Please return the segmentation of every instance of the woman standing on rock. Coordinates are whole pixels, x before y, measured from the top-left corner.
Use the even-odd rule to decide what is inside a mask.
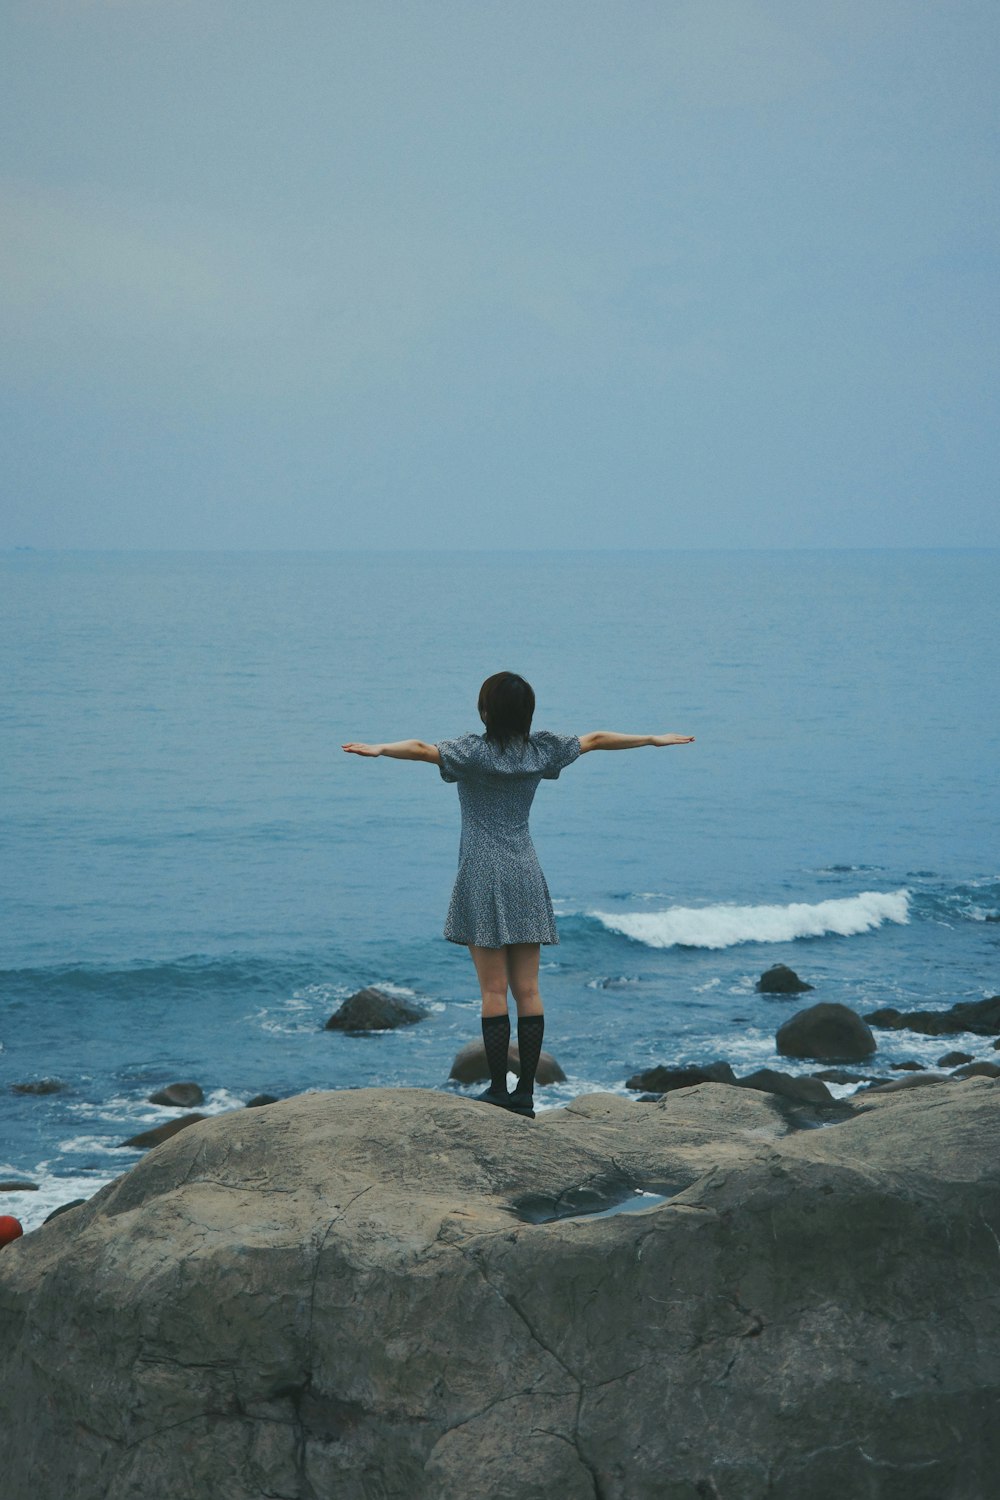
[[[349,743],[341,747],[348,753],[427,762],[438,766],[443,780],[458,783],[462,820],[459,866],[443,934],[449,941],[469,947],[482,994],[482,1033],[492,1081],[480,1099],[533,1118],[533,1086],[544,1033],[544,1013],[538,986],[540,946],[559,943],[549,891],[531,840],[527,819],[540,779],[554,779],[584,752],[691,743],[691,735],[630,735],[599,731],[577,736],[530,730],[536,700],[531,686],[519,675],[502,671],[486,679],[479,693],[478,710],[486,732],[431,744],[416,740],[376,745]],[[507,998],[508,986],[517,1006],[520,1068],[517,1088],[509,1094],[506,1081],[510,1027]]]

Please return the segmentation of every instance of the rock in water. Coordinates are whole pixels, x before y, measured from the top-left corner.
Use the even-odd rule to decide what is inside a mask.
[[[883,1007],[867,1015],[864,1020],[883,1029],[908,1029],[932,1036],[944,1035],[966,1031],[985,1036],[1000,1033],[1000,995],[973,1002],[958,1002],[945,1011],[921,1011],[901,1012],[893,1007]]]
[[[378,1089],[303,1095],[260,1110],[236,1110],[181,1133],[93,1198],[0,1252],[0,1410],[6,1494],[38,1500],[126,1500],[150,1494],[195,1500],[328,1496],[351,1500],[693,1500],[697,1495],[749,1500],[924,1500],[992,1495],[1000,1458],[1000,1301],[995,1294],[1000,1207],[1000,1085],[982,1078],[866,1099],[845,1123],[821,1130],[789,1131],[779,1099],[753,1090],[706,1084],[639,1109],[618,1095],[590,1095],[532,1121],[444,1092]],[[585,1212],[635,1200],[638,1187],[669,1196],[645,1210],[596,1219]]]
[[[870,1028],[852,1009],[837,1003],[820,1003],[797,1013],[781,1026],[776,1033],[777,1051],[786,1056],[833,1062],[858,1061],[876,1052],[876,1044]]]
[[[352,1032],[380,1031],[418,1022],[426,1016],[427,1012],[424,1008],[399,997],[391,995],[374,987],[366,987],[347,999],[327,1021],[324,1029]]]
[[[740,1087],[756,1089],[810,1104],[831,1105],[836,1101],[824,1082],[814,1077],[793,1075],[772,1069],[761,1069],[736,1081]]]
[[[774,994],[793,994],[811,991],[814,987],[810,984],[801,980],[794,970],[783,964],[778,964],[773,966],[762,975],[755,984],[755,988],[759,993]]]
[[[149,1149],[159,1145],[188,1127],[205,1119],[203,1114],[195,1112],[167,1122],[161,1125],[139,1133],[119,1144],[119,1148]]]
[[[149,1096],[148,1102],[158,1105],[189,1109],[204,1103],[204,1094],[200,1085],[194,1082],[178,1082],[167,1086]]]
[[[11,1091],[16,1094],[25,1095],[37,1095],[41,1096],[48,1095],[63,1091],[66,1086],[61,1080],[54,1078],[44,1078],[39,1080],[32,1080],[11,1084]]]
[[[699,1067],[683,1067],[679,1068],[659,1065],[631,1076],[626,1082],[626,1088],[652,1091],[660,1094],[709,1082],[732,1083],[736,1081],[732,1066],[722,1061]]]
[[[461,1048],[454,1058],[449,1077],[453,1081],[469,1084],[490,1079],[490,1071],[482,1041],[471,1041]],[[543,1050],[540,1054],[535,1083],[542,1086],[566,1081],[566,1075],[553,1055]],[[519,1070],[519,1051],[516,1041],[510,1044],[508,1051],[508,1071],[516,1074]]]

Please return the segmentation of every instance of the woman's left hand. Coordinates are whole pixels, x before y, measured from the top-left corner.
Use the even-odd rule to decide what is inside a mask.
[[[342,745],[342,750],[349,753],[372,757],[377,757],[381,754],[382,748],[380,745],[374,745],[362,743],[353,742]]]

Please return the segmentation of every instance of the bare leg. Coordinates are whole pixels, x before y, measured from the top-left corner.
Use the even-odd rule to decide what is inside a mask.
[[[540,945],[536,943],[510,944],[505,948],[507,981],[516,1001],[518,1017],[543,1014],[543,1006],[539,990],[539,979]]]
[[[475,965],[481,992],[483,1017],[507,1014],[508,969],[506,956],[510,949],[478,947],[470,945],[469,950]]]

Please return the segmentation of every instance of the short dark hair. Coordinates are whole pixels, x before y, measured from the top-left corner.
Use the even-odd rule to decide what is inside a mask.
[[[511,739],[525,741],[529,736],[535,704],[535,695],[529,683],[517,674],[506,671],[489,676],[483,683],[479,693],[478,706],[479,715],[486,728],[486,739],[497,742],[504,749]]]

